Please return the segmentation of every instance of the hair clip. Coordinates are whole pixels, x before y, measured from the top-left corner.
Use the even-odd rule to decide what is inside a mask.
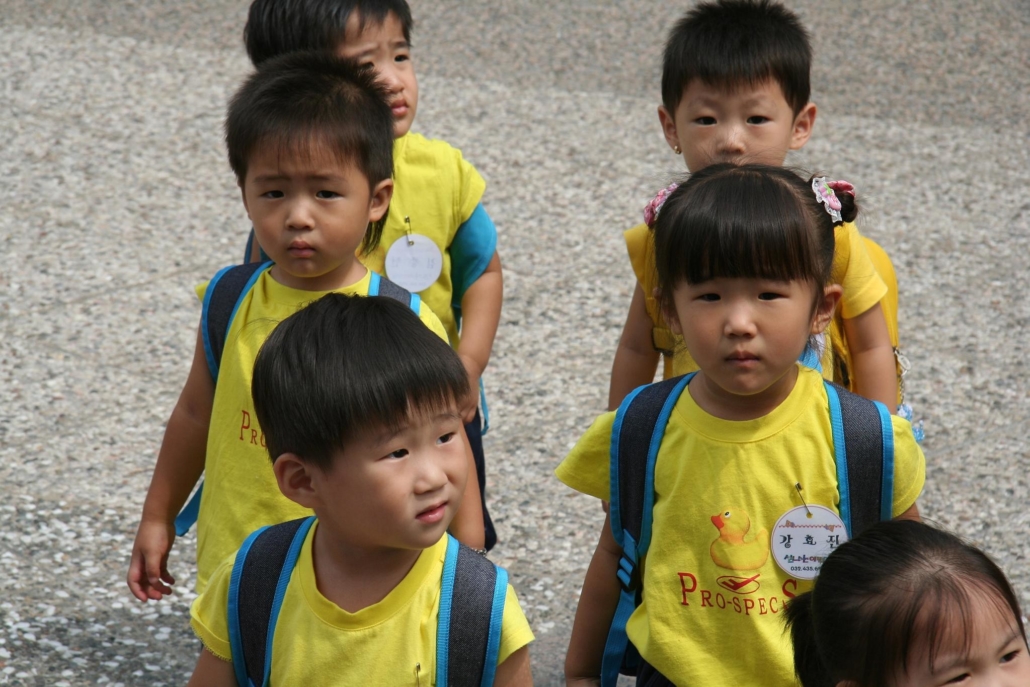
[[[828,212],[836,223],[842,221],[842,217],[840,211],[842,207],[840,201],[836,196],[833,188],[827,181],[826,177],[816,177],[812,179],[812,189],[816,197],[818,202],[824,204]]]
[[[838,180],[836,181],[831,181],[827,182],[827,185],[836,192],[845,193],[853,197],[857,196],[854,186],[849,182],[842,180]]]
[[[673,183],[660,191],[656,195],[645,207],[643,211],[643,217],[645,222],[649,227],[653,227],[657,219],[658,215],[666,200],[678,186],[678,183]]]

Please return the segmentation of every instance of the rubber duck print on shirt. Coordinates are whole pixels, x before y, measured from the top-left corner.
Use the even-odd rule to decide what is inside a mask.
[[[729,570],[740,571],[758,570],[765,564],[769,555],[769,541],[767,529],[762,528],[746,540],[751,528],[750,516],[740,508],[729,508],[720,513],[711,517],[711,521],[719,531],[719,536],[711,543],[710,552],[713,562],[718,566]]]

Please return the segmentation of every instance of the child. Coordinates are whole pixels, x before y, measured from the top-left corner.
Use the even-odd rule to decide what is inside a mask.
[[[215,567],[257,527],[300,517],[308,511],[280,495],[265,457],[265,441],[249,396],[254,356],[273,324],[329,291],[365,296],[379,279],[356,259],[355,251],[375,247],[391,194],[392,117],[383,89],[366,70],[329,55],[305,54],[270,63],[248,79],[230,102],[226,123],[227,148],[249,218],[274,265],[265,266],[235,312],[214,385],[202,334],[198,338],[191,371],[167,426],[134,545],[128,576],[129,588],[141,601],[163,597],[173,580],[167,569],[174,519],[203,470],[206,474],[198,520],[196,591],[202,591]],[[456,521],[454,533],[476,547],[483,540],[477,495],[462,511],[469,524]],[[421,305],[419,316],[443,339],[443,327],[427,306]]]
[[[812,591],[800,595],[788,604],[785,616],[792,635],[797,676],[804,687],[833,687],[837,685],[911,687],[952,684],[1010,687],[1030,685],[1030,659],[1020,606],[1003,572],[983,552],[951,535],[918,522],[883,522],[836,550],[827,558]]]
[[[787,572],[784,553],[776,550],[778,523],[795,508],[823,514],[828,537],[838,535],[848,524],[836,469],[834,431],[829,414],[829,393],[818,372],[797,362],[811,340],[829,324],[841,287],[828,283],[833,255],[833,220],[809,184],[781,166],[720,164],[707,166],[673,192],[659,212],[655,230],[655,252],[660,306],[673,332],[683,337],[699,368],[687,386],[667,415],[654,466],[647,466],[654,486],[650,545],[638,567],[615,576],[626,559],[610,528],[615,516],[624,517],[614,498],[630,487],[621,468],[611,477],[608,464],[614,436],[622,440],[624,412],[601,415],[557,468],[557,477],[578,491],[613,502],[584,583],[566,662],[568,684],[596,684],[620,588],[643,593],[625,628],[644,661],[638,675],[639,685],[794,685],[790,649],[777,616],[786,600],[810,586],[803,571]],[[907,421],[884,413],[877,420],[893,430],[894,460],[892,499],[876,507],[888,517],[918,518],[916,502],[924,481],[925,464]],[[854,219],[854,199],[843,191],[838,199],[845,221]],[[871,408],[868,400],[847,396]]]
[[[359,257],[366,266],[413,292],[418,292],[440,318],[467,371],[473,393],[463,407],[466,429],[475,459],[486,533],[486,549],[492,548],[497,538],[485,502],[485,467],[481,436],[485,429],[477,407],[480,378],[488,363],[500,316],[503,286],[495,226],[480,202],[486,185],[482,177],[457,149],[440,140],[430,140],[410,131],[417,110],[419,90],[412,59],[410,39],[413,22],[406,0],[255,0],[251,6],[245,31],[245,45],[255,67],[271,57],[298,50],[322,50],[353,59],[374,68],[387,87],[394,120],[394,193],[379,247]]]
[[[361,685],[441,684],[436,659],[437,626],[441,603],[441,579],[449,544],[446,530],[462,498],[469,469],[458,406],[469,390],[465,369],[450,347],[427,330],[406,306],[382,297],[362,298],[331,293],[281,322],[261,348],[254,367],[253,402],[265,436],[276,482],[283,495],[317,517],[306,534],[275,623],[268,685]],[[190,685],[235,685],[229,612],[235,558],[260,556],[254,544],[227,559],[215,572],[207,589],[191,606],[191,625],[205,645]],[[514,592],[501,578],[503,607],[496,670],[497,685],[532,685],[527,645],[534,639]],[[450,656],[449,674],[453,679],[475,647]],[[492,564],[469,552],[479,566]],[[454,613],[463,600],[454,592]],[[253,565],[268,564],[267,558],[258,558]],[[242,600],[245,583],[237,582]]]
[[[718,0],[694,6],[673,28],[665,48],[662,82],[662,104],[657,111],[667,143],[676,155],[682,155],[688,169],[693,173],[714,162],[750,162],[781,166],[789,150],[801,149],[808,140],[816,117],[816,106],[809,101],[811,53],[807,34],[794,13],[769,0]],[[853,223],[846,222],[836,230],[836,253],[830,282],[843,285],[842,306],[829,327],[831,345],[823,359],[824,374],[858,393],[883,403],[893,410],[898,404],[898,375],[893,347],[897,345],[896,292],[887,299],[885,280],[895,285],[893,268],[880,247],[862,239]],[[665,357],[665,379],[698,368],[682,341],[664,324],[654,292],[652,238],[645,223],[626,232],[627,248],[638,280],[613,365],[608,407],[613,410],[632,389],[652,381],[660,355]],[[881,278],[869,257],[876,254]],[[885,319],[884,302],[889,306],[889,323]]]

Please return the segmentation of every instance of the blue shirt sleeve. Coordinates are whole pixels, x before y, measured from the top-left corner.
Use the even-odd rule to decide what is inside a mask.
[[[481,204],[478,204],[470,217],[459,227],[449,248],[451,259],[452,294],[452,306],[459,314],[462,298],[469,287],[484,273],[496,250],[497,242],[497,232],[494,223]]]

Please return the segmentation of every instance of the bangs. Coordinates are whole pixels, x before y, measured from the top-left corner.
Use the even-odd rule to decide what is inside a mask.
[[[658,282],[664,291],[682,281],[695,284],[718,278],[751,278],[781,281],[810,281],[822,285],[828,276],[829,267],[810,231],[811,219],[791,188],[770,175],[750,173],[746,169],[738,168],[730,174],[707,178],[687,190],[682,186],[666,201],[655,226],[655,248]]]

